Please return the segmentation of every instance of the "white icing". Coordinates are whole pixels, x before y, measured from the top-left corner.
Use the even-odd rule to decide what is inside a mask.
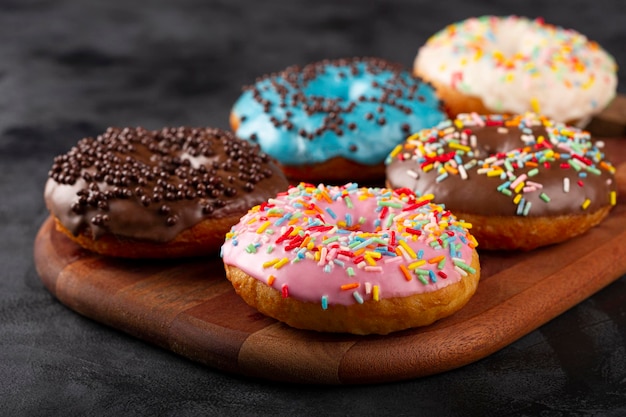
[[[613,58],[597,44],[576,31],[545,24],[539,21],[515,16],[503,17],[483,16],[450,25],[430,38],[420,49],[414,63],[414,72],[434,82],[449,86],[467,95],[480,98],[486,107],[495,112],[523,113],[527,111],[534,111],[560,122],[565,122],[584,119],[601,111],[615,96],[617,83],[616,64]]]

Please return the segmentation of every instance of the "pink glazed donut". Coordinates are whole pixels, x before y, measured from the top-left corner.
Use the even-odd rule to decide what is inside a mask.
[[[452,314],[464,306],[476,290],[481,275],[475,240],[468,230],[471,225],[456,218],[442,206],[432,203],[432,195],[417,196],[409,189],[365,188],[353,183],[342,186],[313,185],[302,183],[251,209],[227,235],[221,252],[227,276],[240,296],[250,305],[266,315],[297,328],[328,332],[344,332],[356,334],[384,334],[409,328],[427,325]]]

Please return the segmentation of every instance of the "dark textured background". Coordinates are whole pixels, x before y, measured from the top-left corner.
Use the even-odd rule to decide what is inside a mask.
[[[287,1],[103,1],[0,0],[0,229],[4,236],[0,244],[0,408],[3,415],[174,415],[378,415],[499,416],[626,415],[626,277],[513,344],[486,359],[460,369],[423,379],[380,385],[349,387],[300,386],[253,380],[214,371],[77,315],[53,299],[40,282],[32,262],[32,244],[38,228],[47,215],[42,198],[43,185],[53,156],[64,152],[82,136],[97,134],[109,125],[157,128],[166,125],[211,125],[226,128],[228,113],[242,86],[261,74],[325,58],[359,55],[381,56],[410,66],[418,47],[433,33],[453,21],[484,14],[520,14],[576,29],[602,44],[626,68],[626,6],[620,1],[517,2],[517,7],[494,1]],[[621,71],[619,91],[626,92],[626,82]]]

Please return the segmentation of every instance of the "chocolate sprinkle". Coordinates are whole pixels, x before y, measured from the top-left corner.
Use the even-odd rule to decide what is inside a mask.
[[[142,128],[122,128],[110,127],[100,136],[81,139],[68,153],[56,157],[49,172],[51,184],[47,186],[46,197],[52,211],[75,233],[81,224],[90,224],[92,229],[105,228],[114,221],[119,228],[130,227],[117,216],[150,217],[152,212],[167,227],[188,227],[208,216],[217,216],[216,208],[253,204],[258,204],[253,197],[244,197],[255,192],[258,183],[269,180],[263,187],[272,189],[271,194],[287,187],[286,181],[270,157],[259,150],[257,145],[238,139],[230,132],[219,129],[179,127],[150,130]],[[53,192],[60,187],[70,187],[74,193]],[[70,208],[69,213],[63,206]]]
[[[276,129],[282,126],[287,130],[293,130],[297,124],[293,121],[293,112],[289,111],[276,113],[272,112],[272,106],[284,107],[286,103],[293,107],[301,107],[306,114],[311,116],[317,113],[328,113],[321,128],[311,132],[302,129],[298,129],[298,135],[309,140],[322,136],[327,131],[333,131],[339,136],[343,135],[344,122],[341,116],[353,111],[356,103],[348,103],[341,100],[317,96],[308,96],[303,93],[304,88],[326,70],[327,66],[346,66],[354,77],[359,73],[358,63],[366,63],[366,70],[372,74],[377,74],[388,70],[394,74],[393,78],[385,83],[373,81],[371,87],[383,89],[383,94],[379,97],[372,97],[360,96],[355,99],[361,102],[368,101],[381,104],[375,110],[382,115],[385,111],[385,106],[393,106],[408,115],[412,113],[411,109],[396,102],[398,98],[405,98],[413,100],[413,96],[417,89],[416,85],[409,86],[407,82],[401,75],[404,70],[401,65],[378,58],[365,57],[367,58],[349,58],[330,60],[324,60],[303,66],[295,65],[287,68],[280,72],[270,74],[257,78],[255,85],[245,86],[243,90],[252,92],[252,98],[262,106],[266,114],[272,114],[270,121]],[[263,98],[262,91],[269,91],[270,85],[259,86],[263,81],[267,81],[280,97],[275,103]],[[364,116],[367,121],[372,121],[382,126],[388,122],[384,116],[376,118],[373,113],[368,113]],[[253,132],[248,138],[253,141],[258,141],[257,135]],[[346,127],[350,130],[355,130],[356,126],[353,122]],[[239,116],[242,121],[247,120],[248,116],[243,114]],[[420,96],[416,98],[424,103],[424,97]],[[342,77],[348,75],[340,73]]]

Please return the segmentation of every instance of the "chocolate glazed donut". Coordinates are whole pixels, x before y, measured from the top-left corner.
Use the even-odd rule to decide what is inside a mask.
[[[257,147],[234,137],[232,133],[218,129],[178,127],[151,131],[141,128],[110,128],[100,136],[83,139],[67,153],[55,158],[45,190],[46,205],[55,218],[59,229],[88,249],[107,255],[137,258],[192,256],[215,253],[223,242],[225,233],[251,207],[287,188],[288,184],[282,173],[270,157],[259,151]]]
[[[555,122],[531,113],[522,115],[512,116],[461,114],[456,120],[444,122],[436,127],[419,132],[395,149],[387,160],[387,184],[392,187],[406,187],[423,194],[432,193],[435,201],[444,205],[459,217],[473,224],[472,232],[483,249],[530,249],[563,241],[584,232],[601,221],[616,202],[615,168],[604,157],[600,143],[594,143],[587,132]]]

